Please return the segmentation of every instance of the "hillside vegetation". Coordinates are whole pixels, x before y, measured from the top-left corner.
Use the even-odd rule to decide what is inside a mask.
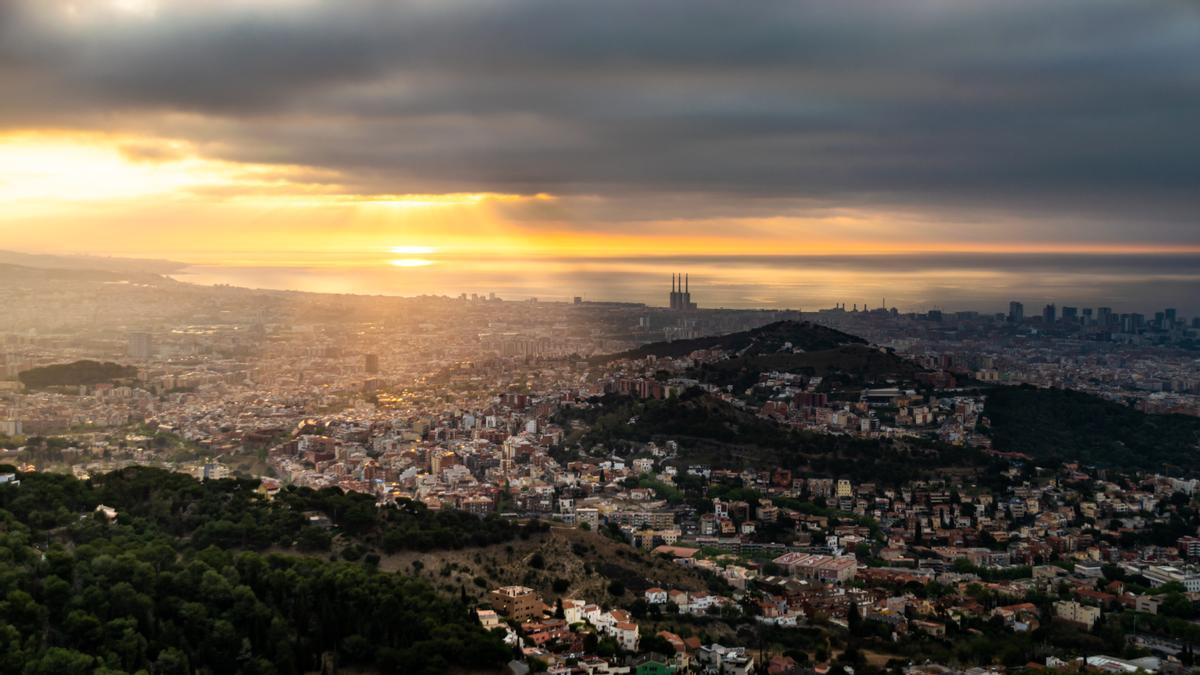
[[[749,356],[779,352],[787,347],[807,351],[826,350],[849,344],[866,344],[864,339],[810,322],[781,321],[747,331],[722,335],[647,344],[632,350],[602,357],[603,361],[622,359],[641,359],[649,356],[679,358],[698,350],[714,349],[730,351]]]
[[[20,484],[0,485],[0,556],[5,562],[0,580],[0,673],[51,674],[134,673],[298,673],[320,671],[323,660],[370,672],[442,673],[452,669],[496,669],[512,656],[499,636],[483,632],[460,600],[441,597],[427,582],[377,571],[371,559],[330,562],[319,557],[260,553],[250,550],[270,544],[317,550],[329,546],[330,533],[309,524],[301,508],[326,508],[332,520],[367,531],[384,527],[388,516],[355,515],[356,501],[293,493],[270,505],[255,493],[255,482],[234,480],[200,481],[154,469],[137,468],[102,476],[90,483],[52,474],[19,474]],[[102,503],[118,510],[114,521],[94,511]],[[472,531],[465,522],[446,529]]]
[[[99,362],[91,360],[82,360],[69,363],[44,366],[20,372],[17,377],[27,388],[36,389],[57,386],[67,386],[90,385],[115,382],[119,380],[135,378],[138,372],[136,367],[123,365],[111,362]]]
[[[1042,460],[1076,461],[1108,467],[1162,470],[1165,466],[1195,474],[1200,466],[1200,418],[1181,415],[1152,415],[1078,391],[1021,386],[998,388],[988,394],[984,414],[990,421],[994,447],[999,450],[1025,453]]]
[[[601,444],[609,448],[653,441],[675,440],[679,443],[681,464],[702,463],[724,468],[775,466],[830,475],[853,475],[860,479],[896,484],[947,466],[973,466],[982,460],[977,452],[914,439],[903,442],[889,439],[861,439],[848,436],[794,430],[757,415],[695,388],[678,397],[664,400],[644,400],[612,395],[593,400],[591,407],[564,410],[559,417],[560,423],[582,422],[586,428],[577,439],[585,448]]]
[[[910,382],[923,368],[908,360],[891,353],[861,344],[851,344],[829,349],[799,353],[784,352],[743,356],[705,364],[693,369],[692,375],[704,382],[721,386],[732,385],[736,391],[753,385],[763,372],[781,372],[823,377],[828,380],[822,390],[828,391],[834,386],[870,386],[896,382]]]

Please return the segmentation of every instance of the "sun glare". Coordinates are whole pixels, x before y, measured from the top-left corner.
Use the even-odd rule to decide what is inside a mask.
[[[433,265],[434,261],[428,259],[414,258],[405,258],[403,259],[395,259],[390,261],[391,265],[396,267],[409,268],[423,267]]]

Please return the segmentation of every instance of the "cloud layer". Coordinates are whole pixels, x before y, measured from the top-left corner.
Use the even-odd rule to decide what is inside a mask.
[[[11,130],[47,127],[115,131],[186,140],[214,160],[307,167],[336,176],[341,189],[357,194],[484,192],[559,195],[564,201],[520,207],[515,219],[574,220],[601,229],[643,220],[792,216],[846,209],[916,213],[934,225],[893,236],[1200,244],[1195,217],[1200,208],[1200,4],[1179,0],[866,1],[564,0],[334,0],[71,2],[63,0],[0,0],[0,127]]]

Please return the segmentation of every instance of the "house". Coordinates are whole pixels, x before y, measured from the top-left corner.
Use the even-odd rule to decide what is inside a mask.
[[[645,591],[644,595],[646,602],[653,605],[666,604],[668,600],[668,595],[666,590],[656,587],[652,587]]]
[[[582,622],[584,621],[583,610],[586,605],[582,600],[568,599],[564,599],[562,603],[564,612],[564,619],[568,625]]]
[[[716,596],[705,592],[697,592],[690,595],[690,601],[686,606],[686,611],[691,614],[703,614],[716,603]],[[683,605],[680,610],[684,609]]]
[[[581,610],[581,614],[584,621],[594,626],[599,627],[605,626],[611,623],[611,616],[606,612],[604,612],[600,606],[593,604],[588,604]]]
[[[639,627],[637,623],[621,621],[614,624],[610,632],[622,648],[629,651],[636,651],[639,640]]]
[[[477,609],[476,613],[481,626],[487,631],[500,627],[501,623],[498,615],[494,610],[488,609]]]
[[[797,662],[792,658],[788,656],[776,655],[769,660],[767,666],[767,673],[773,675],[787,675],[800,672]]]
[[[715,643],[711,645],[701,646],[696,653],[696,663],[703,673],[730,675],[748,675],[754,672],[754,660],[744,647],[726,647]]]
[[[673,675],[677,672],[675,667],[665,662],[655,655],[647,655],[636,659],[633,671],[635,675]]]
[[[114,521],[118,516],[118,511],[114,508],[101,504],[96,507],[94,512],[101,515],[109,521]]]
[[[1039,609],[1034,603],[1019,603],[995,608],[990,615],[1000,617],[1009,628],[1015,632],[1025,632],[1036,630],[1039,626]]]
[[[686,645],[682,638],[678,635],[669,631],[664,630],[657,633],[657,637],[661,638],[667,642],[670,643],[676,654],[681,654],[686,652]]]

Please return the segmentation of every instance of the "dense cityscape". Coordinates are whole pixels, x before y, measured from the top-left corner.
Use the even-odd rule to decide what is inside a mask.
[[[66,270],[9,265],[1,292],[6,314],[0,395],[0,448],[4,448],[3,504],[55,473],[90,483],[154,466],[210,484],[244,485],[264,505],[306,501],[298,530],[269,546],[427,580],[433,590],[470,608],[475,625],[498,636],[510,673],[768,673],[891,670],[925,673],[1091,667],[1115,671],[1184,672],[1192,665],[1200,581],[1195,452],[1200,434],[1200,371],[1196,324],[1168,308],[1151,316],[1066,307],[1025,318],[1017,301],[1008,314],[905,312],[854,304],[810,312],[701,309],[702,291],[674,277],[665,307],[621,303],[508,301],[489,294],[405,299],[339,296],[191,286],[145,271]],[[419,524],[376,531],[356,524],[334,495],[362,495],[373,508],[416,512]],[[137,505],[91,504],[97,522],[138,530]],[[245,542],[244,519],[207,523],[193,537]],[[320,653],[321,663],[351,665],[375,651],[338,644]],[[477,533],[461,519],[423,521],[456,512],[487,526]],[[129,663],[152,664],[145,645]]]
[[[1200,69],[1200,3],[1133,0],[782,0],[0,0],[0,639],[2,675],[1200,675]]]

